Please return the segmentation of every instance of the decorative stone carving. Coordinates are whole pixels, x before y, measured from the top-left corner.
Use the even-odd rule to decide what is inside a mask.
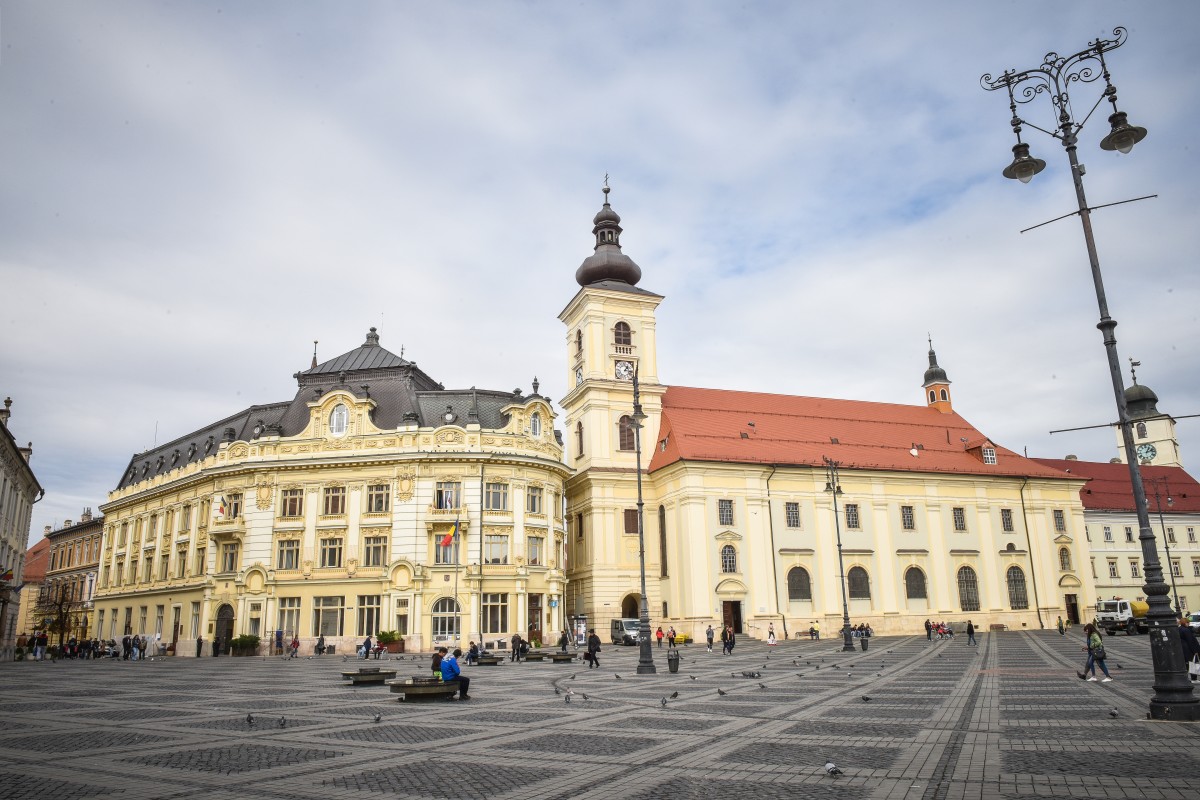
[[[273,479],[266,476],[259,477],[256,492],[256,508],[260,510],[270,510],[272,506],[272,502],[274,494]]]
[[[237,443],[229,449],[229,456],[233,459],[237,459],[246,458],[249,453],[249,449],[247,445],[243,443]]]
[[[411,500],[414,493],[416,475],[411,472],[403,472],[396,475],[396,487],[395,496],[397,501],[404,502]]]
[[[437,444],[461,444],[464,440],[464,433],[460,430],[443,430],[436,434],[435,439]]]

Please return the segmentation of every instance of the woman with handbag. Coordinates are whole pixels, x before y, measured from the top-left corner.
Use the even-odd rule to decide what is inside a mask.
[[[1195,682],[1200,676],[1200,661],[1196,661],[1200,656],[1200,644],[1194,631],[1190,626],[1187,618],[1182,618],[1180,622],[1179,630],[1180,634],[1180,641],[1185,661],[1188,665],[1189,676],[1191,681]]]
[[[1088,658],[1083,672],[1076,673],[1080,679],[1095,682],[1097,679],[1095,673],[1095,666],[1099,665],[1105,676],[1101,682],[1109,682],[1113,680],[1105,664],[1106,652],[1100,635],[1093,624],[1089,623],[1085,627],[1085,633],[1087,637],[1087,645],[1084,649],[1088,652]]]

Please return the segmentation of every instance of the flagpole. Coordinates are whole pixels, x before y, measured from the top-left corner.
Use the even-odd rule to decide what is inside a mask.
[[[453,530],[454,538],[452,542],[455,558],[455,570],[454,593],[456,613],[455,618],[456,623],[455,628],[455,641],[456,647],[461,647],[461,630],[460,626],[461,604],[459,600],[459,590],[458,592],[460,567],[459,560],[459,517],[456,513],[456,519]]]

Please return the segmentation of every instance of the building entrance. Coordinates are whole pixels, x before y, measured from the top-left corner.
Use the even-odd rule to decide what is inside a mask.
[[[742,627],[742,613],[740,601],[723,601],[722,606],[723,624],[732,628],[734,634],[740,634],[743,632]]]
[[[1080,620],[1077,595],[1073,594],[1065,594],[1065,602],[1067,617],[1071,624],[1079,624]]]
[[[219,637],[221,644],[221,653],[229,652],[234,629],[234,609],[229,604],[225,604],[219,607],[217,614],[215,630],[215,636]]]

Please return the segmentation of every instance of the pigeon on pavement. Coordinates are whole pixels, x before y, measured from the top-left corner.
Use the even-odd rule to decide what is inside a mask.
[[[561,690],[557,687],[556,686],[554,690],[556,695],[560,695],[561,694]]]
[[[282,728],[286,727],[286,721],[285,717],[281,716],[278,723],[278,727]]]
[[[717,692],[719,696],[724,696],[727,694],[726,692],[719,688],[718,687]]]
[[[563,697],[566,704],[570,704],[571,700],[571,695],[567,695]]]
[[[670,696],[670,699],[674,699],[678,697],[678,691],[674,691]]]
[[[373,718],[373,722],[377,723],[381,722],[382,717],[380,713],[376,713]]]
[[[248,713],[246,718],[246,722],[251,725],[253,725],[255,720],[252,713]]]
[[[1109,712],[1109,716],[1112,718],[1117,718],[1119,715],[1117,708],[1113,707]]]
[[[666,696],[662,697],[660,703],[661,703],[661,707],[666,707],[668,703],[668,700]]]
[[[623,679],[622,678],[619,674],[614,673],[615,678],[619,680]]]
[[[825,770],[828,775],[833,776],[842,775],[843,771],[832,761],[828,761],[825,765]]]
[[[861,698],[863,702],[870,702],[871,700],[870,696],[862,695]]]

